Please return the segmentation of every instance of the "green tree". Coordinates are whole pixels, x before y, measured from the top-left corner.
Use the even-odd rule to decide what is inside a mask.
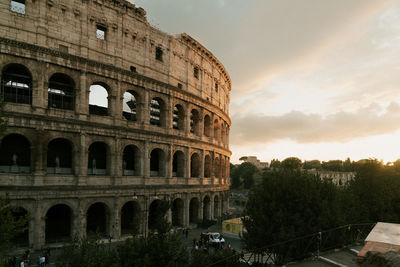
[[[295,157],[291,157],[284,159],[281,163],[281,168],[288,169],[292,169],[292,170],[301,168],[302,166],[302,162],[299,158]]]
[[[277,159],[272,159],[270,163],[270,168],[273,169],[277,169],[281,167],[281,162]]]
[[[318,160],[312,160],[310,161],[304,161],[303,166],[303,168],[308,170],[309,169],[314,169],[318,170],[321,169],[321,162]]]
[[[326,162],[322,162],[322,169],[329,171],[343,171],[343,161],[339,160],[330,160]]]
[[[240,171],[240,175],[243,180],[243,182],[244,188],[248,189],[252,187],[254,183],[254,174],[258,172],[258,171],[257,167],[252,164],[248,162],[243,162],[239,167]]]
[[[239,188],[241,184],[240,177],[239,168],[232,164],[230,164],[230,172],[231,188],[234,189]]]

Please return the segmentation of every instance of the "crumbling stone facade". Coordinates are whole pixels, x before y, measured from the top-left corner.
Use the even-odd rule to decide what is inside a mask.
[[[123,0],[0,0],[0,50],[1,96],[5,103],[4,110],[8,125],[5,135],[1,137],[0,158],[0,192],[2,196],[7,194],[15,208],[15,216],[29,214],[29,231],[17,241],[36,249],[70,240],[75,236],[83,237],[95,231],[116,241],[132,233],[146,234],[151,226],[152,216],[161,198],[172,202],[168,217],[174,226],[186,227],[203,219],[217,219],[227,210],[229,181],[229,131],[231,122],[228,113],[229,97],[231,81],[224,67],[212,53],[187,34],[171,36],[149,25],[145,10]]]

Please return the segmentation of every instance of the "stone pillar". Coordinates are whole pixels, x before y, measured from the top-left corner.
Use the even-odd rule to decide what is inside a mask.
[[[170,179],[172,176],[172,168],[173,154],[172,144],[169,144],[168,147],[166,155],[166,159],[165,166],[166,173],[165,177],[168,179]]]
[[[184,205],[183,210],[183,227],[187,227],[189,226],[189,222],[190,206],[190,195],[186,193],[184,197],[183,198]]]
[[[199,154],[201,155],[199,155],[200,161],[200,171],[199,178],[203,179],[204,177],[204,168],[205,158],[204,160],[205,155],[204,150],[201,150]]]
[[[149,98],[149,94],[148,90],[145,90],[143,95],[144,96],[140,98],[143,99],[141,105],[141,114],[140,122],[144,125],[149,125],[150,123],[150,103],[151,99]]]
[[[81,114],[85,114],[85,115],[89,114],[89,98],[88,100],[89,92],[89,88],[87,83],[87,79],[86,72],[82,71],[81,70],[79,84],[79,88],[76,89],[76,93],[75,100],[76,102],[75,107],[76,113]]]
[[[45,74],[48,70],[44,63],[40,64],[39,62],[36,75],[33,76],[32,85],[32,107],[37,108],[46,108],[48,103],[44,101],[47,99],[47,95],[48,91],[46,85],[48,85],[47,81],[45,80],[47,76],[46,74]]]
[[[198,137],[199,135],[200,139],[204,136],[204,110],[202,109],[200,109],[199,114],[199,127],[198,125],[199,130]]]
[[[169,130],[172,129],[172,122],[173,112],[172,101],[172,97],[169,96],[166,103],[164,115],[165,115],[164,121],[165,119],[165,128]]]
[[[33,217],[34,215],[34,228],[32,229],[34,232],[34,236],[33,249],[37,250],[42,249],[45,244],[45,214],[42,214],[41,202],[37,200],[35,204],[34,212]]]
[[[204,207],[204,203],[203,198],[200,194],[199,199],[199,205],[198,216],[199,220],[203,220],[204,218],[204,213],[203,215]]]
[[[145,184],[146,179],[150,177],[150,159],[149,144],[147,140],[145,140],[144,143],[143,155],[142,160],[143,180],[142,184]]]
[[[190,133],[190,122],[191,108],[190,104],[187,103],[185,111],[185,128],[184,126],[185,132],[185,136],[188,137],[189,137]]]
[[[118,206],[118,202],[116,198],[114,198],[113,201],[113,209],[110,213],[110,236],[114,239],[120,239],[121,235],[120,213],[120,210]]]
[[[142,206],[143,214],[142,220],[143,228],[142,226],[143,232],[143,234],[146,238],[148,235],[148,216],[149,214],[148,209],[149,207],[148,198],[147,196],[143,196],[143,208]]]
[[[185,176],[188,180],[190,177],[190,160],[191,150],[189,146],[186,151],[185,160]]]
[[[213,192],[210,196],[210,214],[211,212],[210,216],[211,220],[214,220],[218,218],[215,218],[214,213],[214,207],[215,199],[215,195]]]
[[[77,213],[78,219],[78,224],[80,236],[78,237],[82,238],[85,238],[87,235],[86,227],[87,223],[86,210],[86,208],[81,201],[79,202],[78,215]]]
[[[113,118],[118,120],[122,118],[122,105],[121,96],[123,100],[123,95],[121,95],[121,86],[120,82],[116,82],[114,86],[115,87],[111,89],[112,98],[111,107],[113,108],[111,113],[110,114]]]
[[[89,141],[86,134],[81,132],[80,137],[79,156],[79,162],[77,162],[78,169],[79,171],[77,184],[80,185],[85,185],[86,183],[87,174],[88,168],[88,146],[90,146],[90,144],[85,144]]]
[[[172,209],[170,209],[172,208],[168,209],[167,214],[166,213],[168,223],[172,224]]]
[[[31,149],[30,147],[32,157],[31,158],[31,166],[34,179],[33,181],[32,181],[34,185],[42,185],[44,179],[46,166],[47,164],[46,157],[47,151],[47,147],[45,148],[41,137],[43,133],[42,131],[38,131],[36,136],[36,140],[37,140],[35,143],[31,144]]]

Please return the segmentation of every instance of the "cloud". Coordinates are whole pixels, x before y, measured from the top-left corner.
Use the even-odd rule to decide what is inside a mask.
[[[364,137],[380,135],[394,132],[400,128],[400,104],[393,102],[384,109],[375,104],[359,109],[354,112],[338,112],[324,117],[317,114],[307,114],[297,111],[293,111],[280,116],[267,116],[247,115],[232,118],[233,124],[230,141],[232,145],[237,146],[248,145],[252,143],[269,143],[281,140],[291,140],[300,143],[342,142],[348,142],[355,139]]]

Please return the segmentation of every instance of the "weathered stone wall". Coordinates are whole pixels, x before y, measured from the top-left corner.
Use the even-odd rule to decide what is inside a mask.
[[[86,218],[89,207],[94,203],[103,203],[107,210],[107,233],[115,239],[121,239],[122,207],[132,200],[140,206],[141,234],[147,233],[150,204],[160,198],[183,201],[182,212],[171,209],[170,213],[182,214],[180,226],[187,227],[191,220],[218,219],[227,210],[229,181],[229,137],[230,119],[228,113],[230,79],[221,63],[206,49],[188,35],[170,36],[150,26],[146,20],[144,10],[122,0],[76,0],[72,1],[38,0],[25,0],[25,12],[12,11],[12,0],[0,0],[0,69],[2,76],[2,97],[6,86],[11,86],[5,74],[10,65],[27,70],[31,77],[29,88],[31,93],[30,104],[6,101],[4,110],[9,127],[1,140],[3,147],[17,145],[4,142],[8,136],[16,136],[30,143],[24,150],[31,157],[27,172],[21,172],[17,164],[0,167],[0,194],[9,196],[14,206],[24,208],[30,216],[29,231],[29,246],[36,248],[51,244],[46,243],[47,214],[52,207],[61,204],[68,206],[71,213],[71,236],[86,236]],[[70,77],[74,85],[74,101],[72,109],[53,108],[49,103],[49,81],[56,73]],[[68,173],[57,172],[49,165],[50,143],[59,139],[69,142],[72,163]],[[108,91],[108,114],[104,117],[89,111],[90,86],[99,83]],[[89,165],[89,147],[96,142],[100,142],[106,146],[106,168],[103,173],[96,173]],[[136,121],[127,120],[123,115],[123,94],[129,90],[135,93],[137,116]],[[150,124],[150,101],[156,97],[164,103],[160,126]],[[124,169],[123,150],[130,145],[136,147],[135,162],[138,167],[133,174]],[[151,152],[157,149],[161,150],[158,176],[151,172]],[[183,115],[178,118],[183,126],[178,129],[173,128],[174,107],[179,104],[183,109]],[[182,174],[178,175],[174,171],[174,154],[180,152],[183,157],[178,164]],[[107,30],[105,40],[96,38],[96,30],[99,25]],[[193,109],[199,116],[198,121],[191,124],[191,113]],[[156,59],[156,48],[162,49],[162,60]],[[198,78],[194,77],[194,67],[199,69]],[[196,168],[196,177],[192,176],[191,168]],[[196,122],[197,126],[195,132],[190,130]],[[193,203],[196,198],[199,204],[197,209]]]

